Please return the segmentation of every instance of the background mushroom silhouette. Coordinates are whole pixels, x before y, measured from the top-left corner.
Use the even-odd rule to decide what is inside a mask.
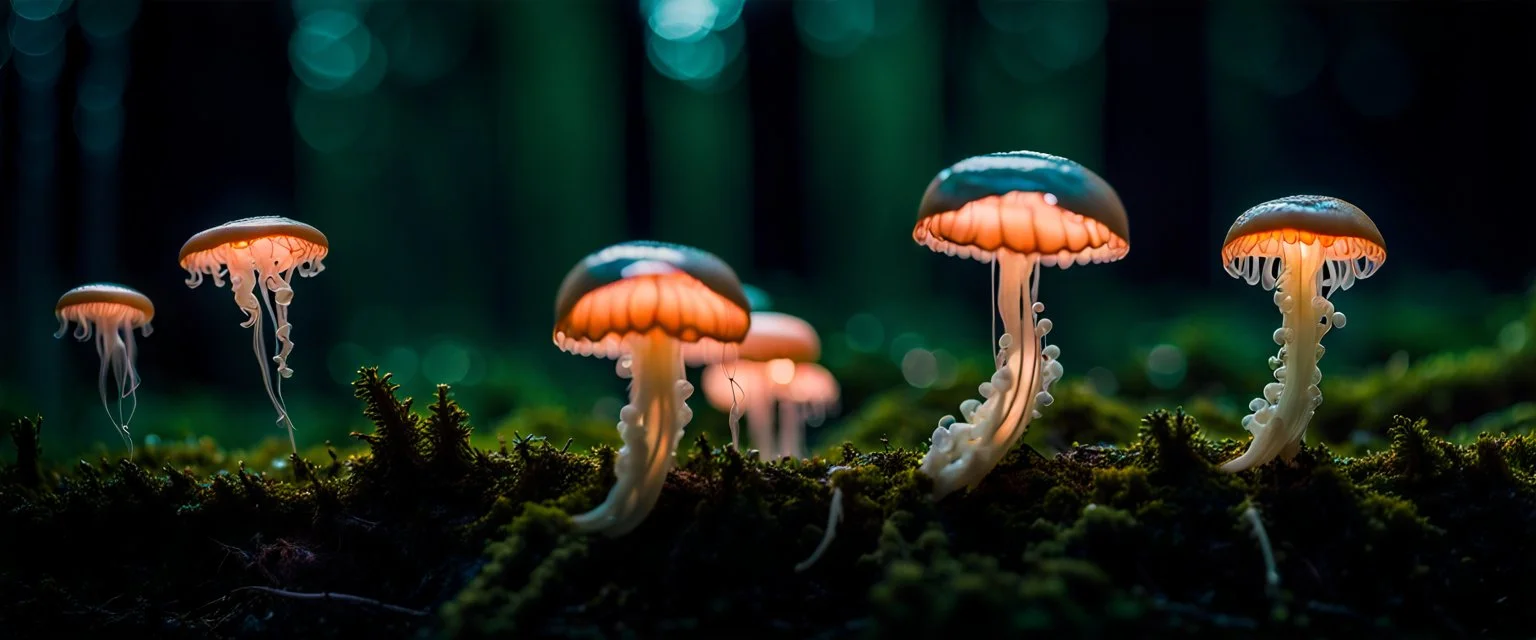
[[[746,407],[752,445],[768,458],[804,456],[804,428],[807,421],[818,422],[838,400],[839,386],[829,371],[815,363],[821,352],[820,337],[809,322],[785,313],[758,311],[751,314],[751,328],[738,349],[736,360],[709,365],[703,372],[701,379],[706,399],[719,410],[733,412],[742,404]],[[707,346],[685,347],[685,358],[691,362],[704,362],[713,358],[715,352]],[[775,428],[775,403],[780,413]],[[736,435],[733,423],[733,442]]]
[[[1259,466],[1279,456],[1289,461],[1298,452],[1309,421],[1322,400],[1319,362],[1325,351],[1320,341],[1332,327],[1343,327],[1347,319],[1328,299],[1333,293],[1375,273],[1386,259],[1385,242],[1373,221],[1358,207],[1341,199],[1325,196],[1297,195],[1265,202],[1246,211],[1234,222],[1225,239],[1221,257],[1229,274],[1275,292],[1273,298],[1282,315],[1282,327],[1272,335],[1280,350],[1270,361],[1276,382],[1266,385],[1261,396],[1249,404],[1251,412],[1241,422],[1255,436],[1245,454],[1221,466],[1232,473]]]
[[[133,331],[138,328],[145,338],[152,333],[151,322],[155,314],[154,306],[147,296],[133,289],[116,284],[96,283],[73,288],[62,295],[56,304],[55,313],[61,324],[54,338],[60,338],[67,332],[71,322],[78,324],[73,337],[81,341],[93,338],[100,361],[98,388],[105,411],[132,454],[133,446],[129,425],[137,408],[136,391],[140,383],[135,363],[137,352]],[[116,384],[116,413],[108,396],[107,377],[110,368]],[[130,408],[125,416],[123,410],[123,398],[129,398]]]
[[[747,334],[750,323],[748,300],[733,269],[712,254],[690,247],[646,241],[634,241],[614,245],[591,254],[573,267],[561,284],[555,304],[554,342],[562,351],[616,359],[621,376],[631,377],[630,402],[621,409],[618,430],[624,443],[615,461],[616,482],[601,505],[572,519],[579,530],[617,536],[635,529],[655,505],[673,462],[675,450],[693,413],[685,404],[694,387],[685,379],[683,344],[707,339],[721,344],[739,343]]]
[[[913,240],[937,252],[993,263],[997,279],[996,301],[1004,326],[996,358],[997,372],[979,388],[984,401],[970,400],[960,406],[965,422],[946,416],[935,430],[920,469],[934,479],[934,495],[939,498],[962,487],[974,486],[1022,436],[1037,407],[1050,404],[1049,385],[1061,376],[1058,347],[1043,345],[1052,321],[1039,317],[1045,308],[1038,300],[1039,268],[1121,260],[1129,250],[1127,217],[1117,194],[1101,177],[1072,160],[1036,152],[1021,151],[970,157],[938,173],[923,196]]]
[[[280,216],[267,216],[242,219],[220,225],[193,235],[180,250],[180,265],[190,273],[186,283],[192,289],[200,285],[206,274],[216,286],[223,286],[223,276],[227,273],[237,306],[248,315],[242,326],[253,329],[253,349],[261,366],[263,381],[281,423],[287,428],[294,455],[298,454],[293,423],[281,395],[281,380],[292,375],[286,359],[294,346],[290,338],[292,327],[286,316],[293,297],[292,281],[294,274],[310,278],[324,270],[322,262],[329,252],[327,237],[312,226]],[[275,384],[269,371],[262,335],[261,318],[263,306],[272,318],[276,345],[272,359],[279,377]]]

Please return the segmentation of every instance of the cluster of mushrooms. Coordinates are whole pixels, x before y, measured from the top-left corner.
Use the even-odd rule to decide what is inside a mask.
[[[960,410],[963,421],[947,415],[939,421],[919,470],[932,479],[935,500],[980,482],[1019,440],[1041,408],[1051,405],[1050,385],[1062,376],[1059,346],[1045,344],[1053,325],[1039,299],[1040,269],[1117,261],[1129,253],[1128,219],[1118,195],[1102,178],[1073,160],[1022,150],[972,157],[939,172],[923,196],[912,239],[931,250],[993,264],[998,311],[1004,323],[995,354],[996,372]],[[752,312],[739,280],[729,266],[710,253],[679,245],[642,241],[613,245],[588,256],[568,272],[557,297],[554,343],[567,352],[618,359],[620,376],[631,378],[630,401],[621,411],[618,429],[624,442],[616,462],[617,483],[599,507],[574,519],[579,529],[619,536],[633,528],[655,504],[691,414],[685,403],[693,389],[683,376],[686,363],[707,363],[726,372],[704,377],[706,388],[730,383],[729,369],[737,357],[756,362],[763,337],[786,334],[778,319]],[[1239,217],[1227,234],[1221,256],[1229,273],[1272,291],[1284,323],[1273,335],[1280,352],[1269,361],[1276,377],[1251,404],[1243,425],[1255,435],[1246,453],[1221,467],[1233,473],[1297,454],[1308,423],[1320,401],[1321,337],[1346,319],[1328,300],[1332,293],[1374,273],[1385,259],[1385,243],[1373,222],[1358,208],[1336,197],[1292,196],[1257,205]],[[839,508],[835,497],[827,534],[833,531]],[[801,375],[785,362],[781,379]],[[754,387],[741,388],[751,407]]]
[[[565,352],[616,360],[618,376],[632,380],[617,426],[623,444],[615,461],[616,482],[600,506],[572,518],[579,530],[617,536],[635,529],[655,505],[691,415],[686,366],[706,366],[702,383],[712,405],[730,413],[733,445],[739,447],[738,420],[747,415],[752,443],[771,457],[804,456],[803,425],[836,405],[838,383],[816,363],[821,348],[814,328],[800,318],[753,308],[735,271],[718,257],[697,248],[650,241],[632,241],[609,246],[584,258],[567,274],[556,297],[553,342]],[[1119,261],[1130,251],[1127,215],[1117,194],[1099,175],[1068,159],[1027,150],[970,157],[938,173],[922,198],[912,239],[934,251],[990,263],[1003,330],[996,342],[995,373],[954,416],[940,418],[919,471],[932,479],[934,499],[977,485],[1021,438],[1032,419],[1053,402],[1049,387],[1063,375],[1059,347],[1045,342],[1053,326],[1038,298],[1042,268]],[[1322,336],[1346,321],[1329,300],[1333,293],[1375,273],[1386,258],[1381,232],[1358,207],[1326,196],[1291,196],[1256,205],[1237,218],[1220,251],[1227,273],[1270,290],[1284,320],[1273,336],[1280,350],[1269,362],[1275,378],[1250,405],[1242,425],[1254,435],[1247,451],[1221,467],[1233,473],[1296,455],[1320,397]],[[282,403],[280,381],[292,373],[283,362],[292,347],[285,310],[292,297],[292,276],[317,274],[328,245],[313,227],[283,218],[256,218],[223,225],[194,236],[180,252],[195,287],[207,273],[218,285],[226,272],[247,320],[273,403],[292,438],[292,424]],[[96,329],[102,400],[125,438],[129,420],[121,415],[121,400],[137,387],[132,329],[147,329],[154,309],[143,295],[117,285],[90,285],[67,292],[56,308],[61,321],[77,320],[82,341]],[[272,317],[276,333],[278,385],[272,385],[259,324],[263,305]],[[119,412],[113,415],[106,392],[108,365],[117,375]],[[834,493],[834,503],[823,551],[841,512]],[[775,401],[783,414],[775,431],[773,412]]]

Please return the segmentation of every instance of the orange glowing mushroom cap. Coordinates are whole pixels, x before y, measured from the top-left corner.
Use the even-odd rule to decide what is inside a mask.
[[[227,248],[243,249],[258,241],[266,240],[285,247],[291,255],[308,259],[323,258],[328,252],[329,246],[327,237],[313,226],[281,216],[262,216],[236,220],[199,232],[186,241],[180,251],[179,258],[184,269],[194,262],[203,262],[209,259],[223,262],[222,251]]]
[[[797,362],[810,362],[819,359],[821,346],[818,333],[809,323],[798,317],[783,313],[762,311],[750,313],[751,323],[745,338],[735,350],[736,357],[744,361],[764,362],[781,359]],[[690,365],[708,364],[722,361],[724,355],[728,355],[718,342],[711,340],[703,340],[684,346],[685,359]]]
[[[554,343],[565,351],[616,358],[622,355],[625,337],[659,332],[687,343],[709,340],[721,343],[740,343],[746,336],[751,323],[748,299],[736,274],[724,261],[710,253],[688,246],[648,241],[632,241],[613,245],[587,256],[567,274],[556,297]]]
[[[1325,248],[1325,258],[1331,260],[1352,260],[1365,259],[1379,266],[1386,258],[1385,242],[1374,222],[1358,207],[1344,200],[1326,196],[1296,195],[1264,202],[1249,209],[1236,220],[1226,235],[1221,255],[1224,263],[1251,257],[1280,257],[1283,245],[1320,243]]]
[[[1065,266],[1121,260],[1128,252],[1128,222],[1124,207],[1114,189],[1098,175],[1075,161],[1029,150],[969,157],[938,173],[923,195],[913,240],[937,252],[989,261],[999,250],[1038,255],[1047,266]]]
[[[127,320],[132,327],[140,327],[151,322],[155,314],[154,306],[147,296],[131,288],[109,283],[93,283],[73,288],[61,296],[56,305],[56,315],[74,320],[89,318],[121,317]]]
[[[825,368],[814,363],[798,363],[793,380],[789,384],[787,396],[791,400],[804,403],[825,404],[836,402],[839,398],[840,388],[836,378]]]

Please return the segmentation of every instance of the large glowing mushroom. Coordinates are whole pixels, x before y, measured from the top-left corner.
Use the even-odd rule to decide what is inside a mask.
[[[108,416],[132,454],[133,445],[128,426],[137,408],[136,393],[140,380],[135,363],[137,352],[133,331],[138,328],[145,338],[152,333],[151,322],[156,311],[149,298],[136,290],[116,284],[97,283],[77,287],[66,292],[56,303],[55,314],[61,325],[54,338],[60,338],[68,331],[71,321],[78,325],[73,335],[77,340],[84,341],[93,337],[100,362],[98,385],[101,400]],[[116,384],[116,413],[108,396],[107,375],[110,368]],[[125,416],[123,409],[123,398],[130,398],[131,407]]]
[[[292,327],[287,315],[293,296],[292,282],[295,274],[306,277],[314,276],[324,269],[322,262],[329,252],[327,237],[312,226],[283,217],[267,216],[242,219],[217,226],[192,236],[181,248],[179,263],[189,274],[186,284],[193,288],[200,285],[206,274],[220,288],[227,273],[237,306],[248,316],[241,326],[253,329],[253,349],[261,367],[264,384],[278,415],[278,422],[287,429],[294,454],[298,453],[293,423],[281,395],[281,381],[294,373],[286,363],[294,345],[290,338]],[[271,358],[279,378],[274,385],[268,366],[261,322],[263,306],[271,317],[275,334],[275,353]]]
[[[970,400],[960,406],[965,423],[946,415],[937,428],[919,470],[934,479],[934,498],[940,498],[962,487],[974,487],[1021,438],[1038,407],[1050,404],[1049,385],[1061,376],[1058,347],[1042,343],[1052,321],[1038,317],[1045,307],[1037,301],[1040,267],[1108,262],[1122,259],[1129,250],[1127,217],[1118,195],[1101,177],[1072,160],[1035,152],[1022,151],[970,157],[940,172],[925,192],[912,238],[933,251],[994,263],[997,307],[1005,328],[998,341],[997,370],[990,381],[979,386],[983,401]]]
[[[803,319],[783,313],[759,311],[751,314],[751,330],[736,351],[736,359],[710,364],[701,375],[705,397],[717,409],[734,413],[741,402],[745,404],[752,444],[770,458],[804,456],[804,426],[807,421],[816,423],[838,402],[839,388],[832,374],[814,362],[820,357],[820,339],[814,328]],[[717,362],[716,352],[706,344],[685,348],[685,359],[692,364]],[[774,403],[779,405],[780,415],[776,431],[774,421]],[[732,425],[733,444],[737,439],[734,419]]]
[[[621,409],[618,430],[623,441],[615,466],[617,481],[601,505],[572,519],[579,530],[617,536],[635,529],[655,505],[673,462],[675,450],[692,415],[685,402],[694,390],[685,378],[683,344],[706,340],[723,345],[739,343],[747,334],[750,323],[748,300],[734,271],[718,257],[692,247],[644,241],[616,244],[588,256],[570,271],[559,288],[555,308],[554,344],[566,352],[617,359],[620,374],[631,378],[629,403]]]
[[[1273,298],[1282,315],[1282,326],[1273,334],[1280,351],[1270,361],[1277,382],[1267,384],[1261,397],[1254,399],[1242,425],[1255,435],[1245,453],[1221,466],[1233,473],[1259,466],[1279,457],[1290,460],[1298,453],[1309,421],[1322,400],[1320,360],[1325,352],[1320,340],[1332,327],[1343,327],[1347,318],[1328,300],[1333,293],[1375,273],[1386,259],[1385,240],[1371,219],[1358,207],[1334,197],[1300,195],[1265,202],[1244,212],[1231,227],[1223,244],[1222,259],[1229,274],[1275,292]]]

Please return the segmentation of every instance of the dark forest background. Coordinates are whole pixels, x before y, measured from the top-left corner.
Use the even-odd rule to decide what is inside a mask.
[[[953,0],[741,0],[259,1],[12,0],[0,73],[0,413],[47,413],[58,430],[91,441],[113,439],[97,405],[91,347],[53,338],[52,304],[66,288],[95,280],[119,281],[147,293],[158,307],[154,336],[140,340],[144,392],[138,424],[155,433],[274,435],[246,334],[228,288],[186,289],[175,253],[193,232],[245,215],[286,215],[318,226],[334,245],[325,273],[295,284],[293,377],[286,388],[300,428],[339,438],[357,419],[345,385],[358,364],[383,363],[416,396],[450,381],[479,420],[493,423],[530,404],[609,410],[622,385],[608,364],[559,353],[549,342],[553,296],[562,274],[587,252],[619,240],[651,237],[715,251],[773,297],[775,308],[807,317],[821,330],[832,369],[874,353],[896,369],[913,348],[936,356],[932,384],[955,384],[957,363],[985,362],[990,305],[986,267],[928,252],[909,238],[918,199],[936,171],[968,155],[1022,148],[1074,157],[1114,184],[1130,214],[1132,251],[1124,262],[1044,273],[1041,290],[1070,377],[1195,341],[1261,373],[1277,317],[1268,295],[1224,275],[1217,256],[1227,225],[1249,205],[1297,192],[1336,195],[1363,207],[1382,229],[1391,256],[1380,274],[1335,298],[1351,325],[1330,336],[1325,376],[1379,366],[1383,361],[1503,340],[1531,276],[1536,2],[1246,2]],[[1222,381],[1181,378],[1168,393],[1199,394]]]

